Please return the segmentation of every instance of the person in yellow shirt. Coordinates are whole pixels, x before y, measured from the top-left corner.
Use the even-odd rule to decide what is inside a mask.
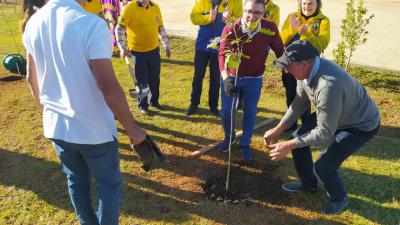
[[[280,19],[280,10],[279,6],[275,4],[272,0],[265,0],[265,11],[264,18],[265,18],[275,23],[276,26],[279,27]]]
[[[102,8],[100,0],[87,0],[84,4],[83,8],[87,11],[94,14],[99,15],[102,13]]]
[[[199,26],[198,33],[195,45],[195,54],[194,59],[195,69],[192,84],[192,88],[190,104],[185,113],[187,115],[193,115],[197,110],[201,97],[203,80],[206,72],[207,66],[209,67],[210,75],[209,102],[210,112],[219,118],[220,115],[218,105],[220,82],[220,75],[217,50],[208,47],[208,45],[212,39],[220,37],[226,21],[228,19],[239,18],[242,14],[242,0],[197,0],[191,11],[190,18],[193,24]]]
[[[162,43],[166,51],[166,55],[169,59],[171,52],[168,37],[164,27],[160,8],[157,4],[149,0],[137,0],[129,3],[126,6],[120,17],[116,30],[116,35],[117,43],[123,57],[132,55],[132,58],[135,63],[135,72],[138,84],[141,88],[149,87],[151,92],[150,105],[160,110],[164,109],[159,103],[160,69],[161,63],[159,49],[158,38],[160,37]],[[148,108],[149,104],[147,95],[146,97],[138,96],[138,106],[142,114],[149,114]],[[125,34],[127,34],[127,40],[128,46],[125,45]]]
[[[297,40],[305,40],[313,46],[320,55],[328,46],[330,39],[330,20],[321,12],[322,0],[299,0],[298,4],[299,10],[289,14],[284,22],[281,33],[282,40],[285,47],[289,46],[292,43]],[[296,94],[297,83],[293,75],[283,70],[282,73],[282,81],[285,88],[287,107],[289,107],[293,100]],[[310,108],[308,108],[300,118],[303,122],[310,114]],[[297,129],[297,123],[296,123],[287,130],[293,130]]]

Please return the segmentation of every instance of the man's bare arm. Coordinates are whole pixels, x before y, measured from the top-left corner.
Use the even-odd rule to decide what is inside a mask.
[[[26,79],[29,85],[30,89],[31,92],[36,102],[43,108],[43,106],[40,102],[40,100],[39,96],[40,92],[38,84],[36,70],[36,66],[33,57],[30,53],[28,53],[27,62],[27,74]]]
[[[95,59],[90,61],[90,65],[95,79],[99,88],[103,94],[104,98],[106,102],[109,107],[126,131],[128,136],[131,138],[134,145],[141,143],[145,138],[146,134],[144,130],[137,125],[130,110],[124,93],[116,78],[113,70],[112,63],[110,59]]]

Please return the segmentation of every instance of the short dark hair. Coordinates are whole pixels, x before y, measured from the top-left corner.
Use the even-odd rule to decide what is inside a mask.
[[[256,4],[262,4],[264,7],[265,9],[265,1],[263,0],[245,0],[243,5],[247,3],[246,2],[250,1],[251,2],[255,3]]]
[[[316,0],[317,7],[315,13],[319,13],[321,8],[322,8],[322,1],[320,0]],[[302,6],[301,8],[302,4],[302,0],[298,0],[298,7],[300,12],[302,12]]]
[[[31,16],[35,13],[37,8],[41,8],[45,3],[45,0],[23,0],[22,3],[21,7],[22,11],[21,16],[22,14],[20,21],[20,31],[23,32],[24,32],[25,28],[26,25]]]

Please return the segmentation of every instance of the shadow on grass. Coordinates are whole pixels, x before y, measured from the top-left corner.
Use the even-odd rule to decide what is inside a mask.
[[[164,105],[165,109],[162,111],[152,111],[152,115],[156,115],[176,120],[188,121],[196,123],[201,123],[205,122],[217,124],[220,124],[220,119],[212,114],[209,110],[210,109],[202,108],[198,108],[195,115],[189,116],[188,116],[183,113],[185,113],[185,109],[178,108],[166,105]],[[174,112],[179,114],[173,114],[169,112]]]
[[[271,113],[272,114],[279,115],[283,117],[283,116],[285,113],[285,111],[280,111],[264,108],[258,107],[257,110],[257,112]],[[258,115],[257,118],[259,118]]]
[[[176,60],[172,59],[162,58],[161,61],[161,63],[166,64],[172,64],[184,66],[194,66],[194,62],[192,61]]]
[[[400,80],[388,80],[374,79],[364,84],[367,86],[377,89],[381,88],[389,90],[391,92],[396,93],[400,93]]]
[[[271,206],[261,204],[255,201],[250,204],[225,205],[224,203],[217,203],[205,200],[203,195],[199,192],[185,190],[181,188],[171,187],[159,181],[150,180],[137,175],[124,173],[124,183],[122,199],[121,214],[150,220],[174,223],[181,223],[190,221],[193,219],[192,215],[209,219],[217,223],[232,224],[282,224],[290,220],[295,224],[319,224],[321,221],[312,220],[297,216],[285,211],[282,207],[273,205]],[[1,149],[0,154],[1,166],[0,183],[5,186],[14,186],[18,188],[34,192],[40,198],[44,200],[49,204],[73,212],[67,191],[65,177],[62,173],[59,164],[35,158],[28,155],[16,153],[5,149]],[[324,219],[325,223],[334,224],[342,224]],[[179,170],[180,165],[171,165],[175,170]],[[202,168],[208,170],[207,165],[202,164]],[[280,204],[279,199],[277,197],[275,204]],[[177,158],[176,161],[183,160],[183,158]],[[183,163],[190,163],[189,160]],[[195,158],[190,160],[197,161]]]
[[[17,75],[10,75],[8,76],[0,77],[0,81],[8,82],[13,81],[17,81],[25,78],[25,76]]]
[[[345,168],[342,169],[340,169],[340,173],[345,182],[347,188],[349,193],[371,199],[371,200],[382,203],[391,202],[395,199],[400,200],[400,180],[389,176],[379,175],[366,174],[356,170]],[[360,189],[360,184],[370,184],[368,185],[364,185]],[[398,209],[398,215],[400,215],[400,209]]]
[[[166,134],[173,137],[172,139],[166,139],[168,138],[157,137],[157,135],[151,135],[155,137],[155,141],[163,143],[172,144],[176,147],[186,148],[187,147],[192,150],[197,150],[198,147],[194,147],[197,145],[188,145],[187,143],[175,141],[173,139],[177,139],[178,138],[183,139],[197,143],[202,143],[211,144],[213,141],[207,138],[202,137],[189,134],[178,131],[175,131],[164,128],[160,128],[155,126],[151,124],[139,123],[142,128],[159,133]],[[125,134],[125,130],[118,128],[118,132]]]
[[[353,213],[363,217],[378,224],[387,225],[391,225],[400,224],[400,209],[387,207],[371,202],[364,201],[357,198],[350,198],[349,210]]]
[[[287,194],[280,190],[281,179],[287,179],[287,175],[279,172],[281,163],[291,163],[291,158],[278,163],[265,160],[265,152],[254,150],[256,155],[254,162],[250,164],[244,164],[238,160],[241,156],[237,144],[233,150],[233,165],[232,174],[241,175],[231,184],[239,184],[244,186],[246,191],[250,192],[251,203],[234,205],[207,201],[199,188],[204,181],[214,174],[226,173],[226,167],[225,163],[227,155],[214,150],[206,155],[195,158],[176,155],[168,155],[169,163],[164,165],[161,170],[157,170],[146,174],[136,171],[124,174],[124,187],[121,211],[122,214],[144,219],[174,223],[181,223],[193,220],[193,215],[206,218],[217,223],[236,224],[341,224],[324,218],[308,219],[292,214],[293,209],[302,209],[308,212],[315,213],[321,208],[324,201],[323,192],[313,196],[293,194]],[[41,160],[28,155],[15,153],[1,148],[0,155],[0,184],[32,191],[50,204],[73,212],[68,195],[64,176],[57,163]],[[372,175],[349,169],[341,169],[349,193],[362,198],[352,197],[349,210],[367,219],[380,224],[396,224],[400,209],[385,207],[384,203],[399,199],[399,180],[388,176]],[[209,139],[188,134],[159,128],[153,125],[141,124],[147,129],[195,142],[202,143],[212,143]],[[198,149],[197,144],[184,143],[172,138],[165,138],[155,135],[155,141],[181,148],[191,152]],[[121,151],[121,158],[128,163],[135,163],[139,160],[136,155],[129,152]],[[385,133],[396,134],[398,128],[383,127],[381,132]],[[210,161],[205,157],[212,157],[220,159],[221,163]],[[369,157],[380,158],[380,154],[375,155],[368,151]],[[157,173],[157,181],[146,177],[152,177],[152,173]],[[399,153],[391,153],[388,159],[392,159]],[[122,144],[121,149],[129,149],[128,144]],[[162,170],[170,172],[164,174]],[[267,119],[259,117],[259,120]],[[365,154],[361,149],[360,153]],[[361,200],[365,198],[371,200]]]
[[[185,150],[192,151],[198,150],[199,148],[200,147],[196,144],[192,144],[178,141],[162,137],[155,135],[151,135],[151,138],[157,143],[164,143],[175,147],[176,148],[181,148]],[[128,144],[120,143],[120,148],[124,149],[125,150],[131,151],[130,147]]]

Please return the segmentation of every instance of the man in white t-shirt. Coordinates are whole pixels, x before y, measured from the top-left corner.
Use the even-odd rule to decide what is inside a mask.
[[[85,0],[50,0],[47,4],[31,17],[27,24],[23,37],[23,41],[28,57],[28,74],[27,79],[34,97],[43,109],[43,117],[44,135],[53,142],[56,150],[68,179],[68,187],[72,203],[81,224],[118,224],[121,189],[121,176],[119,165],[118,143],[116,137],[117,132],[114,119],[114,114],[122,125],[135,146],[145,141],[146,132],[136,124],[130,111],[124,94],[115,76],[111,61],[111,38],[106,23],[96,15],[86,12],[81,6]],[[93,211],[90,196],[90,175],[95,178],[98,197],[98,210],[97,214]]]

